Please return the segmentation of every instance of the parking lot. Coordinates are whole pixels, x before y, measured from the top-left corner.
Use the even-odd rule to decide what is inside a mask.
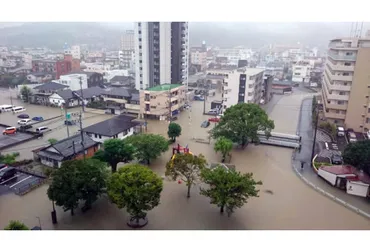
[[[29,188],[33,185],[37,184],[43,181],[45,179],[36,176],[25,173],[18,171],[14,177],[8,179],[1,182],[0,183],[0,195],[3,194],[12,192],[16,193],[20,193],[25,190]]]
[[[1,134],[0,137],[0,150],[7,147],[7,146],[11,146],[19,142],[27,140],[32,138],[33,136],[33,135],[25,133],[17,132],[16,134],[8,135],[3,135],[2,133],[4,129],[5,131],[5,127],[1,126],[0,127]]]

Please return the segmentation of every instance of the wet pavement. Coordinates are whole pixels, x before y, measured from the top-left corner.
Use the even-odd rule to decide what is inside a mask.
[[[370,230],[369,220],[334,202],[309,187],[293,172],[291,160],[292,150],[287,148],[259,145],[249,145],[244,150],[238,149],[233,149],[231,162],[240,172],[252,172],[257,180],[262,180],[263,184],[260,188],[260,197],[251,199],[242,208],[237,210],[229,219],[227,215],[221,216],[218,208],[210,204],[209,199],[198,194],[199,188],[192,188],[190,199],[186,198],[186,190],[185,185],[165,180],[160,205],[148,213],[149,223],[144,229],[191,230],[189,229],[210,230],[257,229],[355,229]],[[70,212],[65,212],[57,206],[58,225],[52,225],[50,213],[53,207],[46,194],[48,185],[44,185],[22,197],[11,194],[7,194],[0,197],[0,227],[4,226],[12,219],[17,219],[30,226],[35,226],[38,222],[36,217],[40,217],[43,229],[75,230],[92,229],[129,229],[126,224],[128,216],[124,210],[120,210],[105,197],[100,198],[93,206],[91,210],[85,213],[77,210],[75,216],[70,216]],[[222,158],[213,151],[213,141],[209,144],[195,142],[194,138],[207,138],[207,132],[214,124],[205,129],[200,127],[201,123],[210,117],[202,114],[203,110],[203,102],[193,101],[191,110],[183,111],[176,122],[182,125],[182,134],[176,141],[183,146],[188,145],[190,151],[196,154],[203,153],[209,162],[219,162]],[[280,97],[274,106],[270,108],[270,115],[274,119],[277,132],[295,134],[299,117],[300,103],[307,94],[299,91],[290,95]],[[166,162],[170,159],[171,149],[156,160],[150,166],[158,175],[163,176]],[[148,132],[166,135],[168,123],[161,121],[149,121]],[[207,110],[210,106],[210,101],[207,101]]]
[[[302,137],[302,147],[300,153],[297,154],[295,160],[296,160],[296,165],[301,165],[297,163],[302,161],[305,162],[305,169],[300,171],[303,176],[309,181],[331,194],[340,199],[356,207],[369,214],[370,214],[370,203],[369,199],[352,195],[346,194],[345,191],[340,190],[337,188],[333,187],[318,176],[310,166],[311,162],[313,139],[314,130],[312,126],[311,109],[312,103],[312,99],[307,99],[303,101],[302,108],[302,113],[300,117],[300,121],[298,129]]]
[[[15,144],[18,142],[25,141],[28,139],[30,139],[34,136],[33,135],[25,133],[19,132],[9,135],[4,135],[2,134],[5,129],[5,127],[0,126],[0,134],[1,132],[0,139],[0,149],[2,149],[6,147],[7,146]]]

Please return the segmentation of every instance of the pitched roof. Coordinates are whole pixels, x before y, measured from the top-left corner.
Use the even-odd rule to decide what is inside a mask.
[[[50,83],[43,84],[34,88],[34,89],[41,90],[58,90],[63,89],[68,87],[68,86],[53,82],[48,82]]]
[[[98,144],[97,142],[93,141],[90,137],[85,134],[84,137],[84,144],[82,147],[81,140],[81,136],[82,135],[78,134],[62,140],[50,146],[46,147],[39,152],[38,155],[44,156],[48,156],[49,157],[60,161],[72,156],[74,153],[78,153],[82,151],[90,148]],[[60,153],[58,153],[52,152],[47,150],[47,149],[51,147],[52,147]]]
[[[68,74],[66,75],[75,74],[86,74],[88,78],[95,74],[102,75],[101,73],[90,71],[73,71]]]
[[[118,82],[124,82],[128,84],[132,82],[133,82],[134,78],[133,80],[133,77],[129,76],[114,76],[110,81],[111,83]]]
[[[105,90],[99,87],[90,87],[92,88],[83,89],[82,91],[84,99],[85,98],[91,98],[94,96],[98,96],[102,94]],[[63,90],[56,93],[65,100],[68,100],[74,98],[76,97],[73,94],[72,90],[68,89],[67,90]],[[74,91],[79,95],[81,95],[81,90],[77,90],[79,91]]]
[[[109,88],[104,90],[102,94],[109,95],[114,95],[126,97],[131,97],[131,94],[134,93],[134,90],[122,87],[118,88],[116,88],[112,87],[114,88]]]
[[[84,132],[89,133],[97,134],[105,136],[110,136],[110,137],[118,134],[124,131],[141,124],[138,122],[133,122],[133,120],[137,118],[134,117],[125,115],[119,115],[117,116],[112,118],[101,122],[90,126],[83,129]]]
[[[140,97],[139,93],[132,93],[131,100],[132,101],[140,101]]]

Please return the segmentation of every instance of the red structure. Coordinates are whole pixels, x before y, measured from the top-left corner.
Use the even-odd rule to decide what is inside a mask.
[[[173,147],[173,155],[178,154],[182,152],[185,153],[189,153],[189,148],[187,146],[185,147],[180,146],[180,144],[178,144],[177,147]]]
[[[55,73],[56,77],[57,80],[62,75],[68,74],[73,71],[80,71],[80,62],[78,59],[74,59],[73,60],[72,55],[65,55],[63,60],[36,60],[32,61],[32,71],[34,72]]]

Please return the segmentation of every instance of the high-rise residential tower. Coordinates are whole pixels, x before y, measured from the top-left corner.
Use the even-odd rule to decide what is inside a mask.
[[[325,68],[323,80],[322,94],[324,113],[325,118],[329,121],[338,125],[353,129],[358,132],[368,131],[370,127],[370,37],[364,38],[352,37],[354,38],[348,38],[334,39],[330,41]]]
[[[141,90],[156,86],[162,84],[187,84],[188,70],[188,42],[188,22],[137,22],[135,25],[135,59],[136,89]]]

